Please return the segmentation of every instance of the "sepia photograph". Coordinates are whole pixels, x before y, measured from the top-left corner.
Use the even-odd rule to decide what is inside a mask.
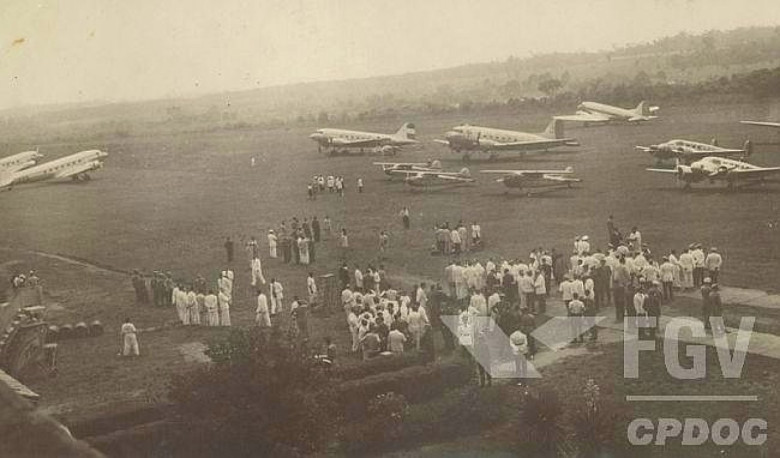
[[[780,4],[775,0],[226,0],[222,1],[4,0],[0,2],[0,407],[0,458],[354,458],[657,458],[780,458],[780,47]]]

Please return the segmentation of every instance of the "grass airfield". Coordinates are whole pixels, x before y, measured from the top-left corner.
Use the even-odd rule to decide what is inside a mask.
[[[44,396],[44,405],[62,414],[78,410],[77,403],[94,398],[107,403],[136,398],[148,403],[171,373],[186,369],[177,346],[206,339],[219,331],[181,329],[141,335],[141,344],[147,355],[129,368],[114,356],[119,325],[126,314],[141,328],[174,319],[175,311],[135,308],[130,281],[120,273],[135,268],[167,270],[187,282],[198,273],[211,280],[225,267],[224,238],[232,235],[237,245],[234,267],[238,277],[232,314],[234,325],[250,325],[254,308],[249,280],[248,257],[241,246],[254,234],[267,254],[265,233],[285,219],[330,215],[335,228],[347,227],[350,237],[349,265],[377,262],[379,230],[390,229],[390,250],[384,263],[390,276],[407,287],[416,281],[439,278],[447,259],[428,255],[434,223],[478,220],[487,243],[485,251],[467,256],[485,260],[488,256],[525,257],[536,245],[569,252],[574,235],[590,234],[592,247],[606,246],[606,218],[611,213],[624,234],[637,224],[653,251],[660,254],[698,242],[719,247],[725,258],[724,284],[773,290],[780,261],[780,182],[731,192],[722,185],[700,185],[684,193],[673,177],[644,171],[655,161],[633,147],[679,138],[709,142],[714,136],[723,147],[739,147],[749,137],[757,147],[749,162],[765,166],[780,165],[780,143],[780,135],[775,130],[739,125],[739,119],[767,119],[780,108],[780,103],[729,104],[662,107],[660,120],[638,126],[622,125],[585,128],[567,125],[567,136],[577,137],[584,146],[554,154],[506,155],[492,162],[474,157],[467,163],[432,140],[468,118],[462,115],[412,119],[423,146],[389,158],[368,155],[331,157],[317,153],[316,145],[306,137],[316,126],[269,130],[243,130],[117,138],[109,142],[39,144],[31,137],[26,144],[0,144],[0,155],[14,154],[36,144],[48,160],[85,149],[100,148],[111,154],[90,183],[38,183],[0,193],[1,241],[0,263],[18,260],[37,269],[62,308],[51,315],[51,322],[101,319],[109,331],[100,341],[64,341],[60,350],[60,377],[32,383]],[[442,191],[413,192],[401,183],[389,183],[373,161],[422,161],[440,158],[447,169],[469,167],[478,185]],[[577,188],[528,198],[477,172],[483,168],[562,169],[571,165],[583,181]],[[317,248],[313,266],[288,265],[263,257],[266,278],[277,277],[285,285],[287,304],[295,293],[304,297],[306,272],[331,273],[340,265],[337,238],[328,236]],[[532,116],[469,116],[471,124],[541,132],[553,113],[538,112]],[[306,185],[314,174],[344,175],[348,187],[343,198],[325,193],[312,202],[306,199]],[[27,251],[54,253],[106,267],[110,278],[97,281],[93,270],[31,254]],[[393,133],[404,119],[337,127]],[[341,350],[346,348],[347,329],[343,320],[333,320],[319,330],[338,337]],[[404,231],[398,213],[406,205],[412,212],[412,229]],[[365,192],[357,194],[357,177],[364,179]],[[119,386],[114,383],[121,376],[130,377]],[[250,157],[257,158],[257,167],[250,167]]]

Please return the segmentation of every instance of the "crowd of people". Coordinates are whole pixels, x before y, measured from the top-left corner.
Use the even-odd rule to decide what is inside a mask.
[[[451,227],[449,222],[439,223],[434,226],[434,243],[431,250],[433,254],[446,255],[452,254],[457,255],[466,252],[478,250],[482,248],[482,240],[481,227],[475,220],[468,229],[461,219],[456,225]]]
[[[311,200],[316,200],[318,194],[322,194],[326,192],[329,194],[335,194],[343,198],[346,187],[345,180],[343,176],[328,175],[327,177],[323,175],[314,175],[311,180],[307,185],[307,197]],[[363,193],[363,182],[362,178],[357,178],[357,188],[359,193]]]

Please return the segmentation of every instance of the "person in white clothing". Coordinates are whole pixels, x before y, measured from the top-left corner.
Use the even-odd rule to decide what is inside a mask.
[[[265,285],[266,281],[263,275],[261,260],[257,257],[252,259],[251,263],[251,267],[252,277],[251,286],[258,286],[258,282],[261,285]]]
[[[351,348],[352,352],[357,352],[359,348],[359,333],[360,325],[359,320],[354,307],[350,307],[348,311],[347,317],[347,321],[350,332],[352,339],[352,344]]]
[[[258,291],[257,301],[256,316],[255,320],[256,324],[262,328],[267,328],[271,327],[270,311],[267,297],[262,291]]]
[[[217,313],[216,307],[213,311],[209,309],[209,326],[231,326],[229,313],[230,303],[230,297],[220,291],[218,298],[218,306],[219,310]]]
[[[404,351],[404,345],[407,341],[406,336],[399,330],[395,324],[391,328],[391,330],[388,335],[388,344],[389,350],[394,354],[402,354]]]
[[[355,290],[357,291],[361,291],[362,293],[364,286],[364,278],[363,274],[357,266],[356,265],[354,273],[355,285]]]
[[[206,311],[205,323],[210,326],[214,326],[217,324],[213,324],[213,316],[218,314],[218,298],[211,289],[205,297],[204,302],[204,307]]]
[[[189,324],[194,325],[200,325],[200,316],[199,309],[197,301],[197,295],[194,290],[190,289],[187,294],[187,309],[189,316]]]
[[[681,269],[681,286],[683,290],[688,290],[694,287],[693,277],[694,261],[689,249],[687,249],[680,255],[679,262]]]
[[[481,228],[479,224],[475,221],[474,221],[471,226],[471,231],[472,243],[473,245],[477,245],[481,240]]]
[[[125,318],[123,325],[121,327],[121,332],[123,344],[123,356],[138,356],[140,355],[137,337],[137,330],[129,318]]]
[[[270,291],[271,301],[271,315],[283,312],[283,292],[284,288],[276,279],[272,279],[269,287]]]
[[[416,291],[416,301],[419,306],[424,309],[426,307],[428,299],[427,295],[425,291],[426,284],[423,281],[419,286]]]
[[[317,293],[318,291],[316,281],[314,277],[312,272],[309,272],[307,279],[307,289],[309,300],[309,304],[316,304]]]
[[[272,259],[277,258],[277,248],[278,238],[273,229],[271,229],[268,234],[269,254]]]
[[[424,327],[423,317],[417,304],[412,304],[411,309],[408,314],[407,320],[408,324],[408,329],[414,343],[416,349],[419,350]]]

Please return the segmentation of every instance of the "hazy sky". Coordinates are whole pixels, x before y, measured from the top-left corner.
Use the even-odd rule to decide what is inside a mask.
[[[693,33],[714,29],[729,29],[745,25],[780,25],[780,2],[776,0],[323,0],[178,0],[0,0],[0,108],[42,103],[132,100],[246,89],[291,82],[338,79],[409,72],[553,51],[599,50],[688,31]]]

